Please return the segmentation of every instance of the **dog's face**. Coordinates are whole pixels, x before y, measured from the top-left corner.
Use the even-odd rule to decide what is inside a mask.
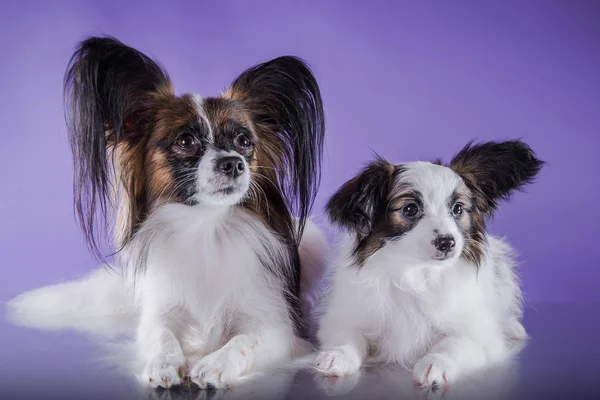
[[[367,259],[385,247],[406,265],[443,265],[451,263],[461,257],[476,265],[480,263],[485,244],[485,220],[495,209],[499,200],[508,198],[511,192],[522,187],[536,176],[542,165],[528,146],[522,142],[513,141],[498,143],[493,142],[475,146],[468,145],[455,156],[449,166],[426,162],[412,162],[394,165],[382,159],[372,162],[350,181],[346,182],[330,200],[326,209],[332,222],[345,228],[355,234],[354,256],[357,265],[362,266]]]
[[[243,105],[233,101],[221,98],[202,98],[198,96],[185,95],[178,98],[163,99],[156,109],[149,108],[155,117],[153,126],[149,127],[153,132],[148,141],[148,150],[143,157],[148,181],[147,186],[157,204],[168,202],[179,202],[191,205],[200,204],[206,206],[229,206],[241,202],[248,193],[252,174],[251,170],[255,165],[255,147],[258,140],[250,115]]]
[[[404,255],[406,259],[416,262],[441,262],[455,259],[462,254],[465,242],[469,240],[471,221],[470,215],[473,211],[471,199],[472,195],[458,174],[446,167],[424,162],[411,162],[395,167],[394,177],[391,182],[386,211],[380,214],[375,225],[386,233],[386,239],[389,239],[394,250]]]
[[[207,130],[205,138],[206,145],[198,167],[197,193],[195,197],[200,203],[218,205],[231,205],[240,202],[245,196],[248,191],[251,180],[251,167],[255,166],[254,149],[258,139],[256,135],[249,115],[243,107],[234,103],[216,99],[205,101],[201,106],[206,116],[206,124],[210,126]]]

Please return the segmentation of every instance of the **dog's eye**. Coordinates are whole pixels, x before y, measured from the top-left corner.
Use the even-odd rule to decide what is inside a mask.
[[[245,148],[249,147],[252,143],[250,139],[247,134],[242,133],[237,136],[235,140],[236,140],[236,144],[240,147]]]
[[[419,209],[418,205],[414,203],[410,203],[402,208],[402,211],[405,216],[409,217],[413,217],[417,215],[419,211]]]
[[[464,210],[463,205],[462,203],[458,202],[453,206],[452,211],[453,215],[458,217],[462,215]]]
[[[187,149],[188,149],[196,145],[197,142],[195,137],[193,135],[189,134],[183,134],[177,138],[175,142],[176,145],[182,148]]]

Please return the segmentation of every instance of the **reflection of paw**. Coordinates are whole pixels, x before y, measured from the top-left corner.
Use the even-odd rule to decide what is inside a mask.
[[[326,375],[341,377],[357,372],[359,369],[361,364],[360,357],[356,350],[348,346],[341,346],[330,350],[321,352],[317,357],[315,361],[315,368]]]
[[[524,327],[518,320],[512,320],[506,324],[505,332],[506,336],[513,340],[520,341],[524,340],[528,338],[528,336]]]
[[[221,349],[201,359],[191,370],[190,377],[201,389],[216,389],[225,388],[239,381],[246,370],[248,366],[248,355],[244,352],[238,350]]]
[[[141,377],[142,383],[148,383],[153,387],[169,388],[180,384],[185,373],[185,359],[179,355],[161,355],[153,358],[147,362]]]
[[[178,399],[186,399],[190,398],[196,400],[220,400],[230,398],[232,398],[232,391],[223,389],[225,390],[199,390],[195,393],[195,397],[191,396],[182,396]]]
[[[434,400],[441,399],[445,398],[448,390],[448,385],[444,385],[441,389],[438,385],[435,386],[424,386],[420,388],[419,393],[419,398],[425,400]]]
[[[416,363],[413,370],[413,376],[419,385],[431,387],[439,387],[455,380],[458,372],[455,362],[441,354],[428,354]]]
[[[318,374],[314,378],[315,384],[326,396],[340,396],[348,393],[354,389],[360,380],[360,372],[342,377]]]

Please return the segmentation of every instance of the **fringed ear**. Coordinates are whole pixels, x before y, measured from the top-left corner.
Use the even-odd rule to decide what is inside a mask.
[[[378,212],[385,208],[387,199],[393,180],[395,167],[383,158],[378,158],[361,170],[359,174],[341,186],[335,194],[331,197],[326,206],[326,212],[331,222],[357,234],[359,240],[365,238],[371,233],[374,222]]]
[[[157,64],[144,54],[110,37],[92,37],[80,43],[71,59],[64,78],[64,94],[66,117],[74,160],[75,173],[74,178],[75,206],[80,224],[90,249],[98,259],[102,259],[97,236],[97,211],[102,212],[104,225],[106,230],[108,212],[116,187],[123,185],[125,206],[129,221],[125,224],[127,232],[120,235],[126,240],[132,237],[135,221],[144,211],[143,179],[135,178],[142,170],[144,146],[151,131],[147,128],[151,120],[144,115],[153,99],[158,95],[173,94],[168,76]],[[111,167],[115,167],[119,172],[118,182],[112,182],[115,174]]]
[[[291,208],[290,212],[298,218],[296,241],[300,241],[306,220],[311,210],[320,183],[321,173],[321,163],[325,127],[323,107],[320,90],[314,75],[304,61],[296,57],[284,56],[253,67],[242,73],[233,83],[223,97],[243,103],[251,113],[259,141],[256,158],[260,172],[266,179],[277,183],[279,190]]]
[[[483,212],[490,215],[496,209],[499,201],[508,199],[515,190],[520,190],[526,185],[532,183],[544,164],[544,162],[538,159],[532,149],[524,142],[517,140],[497,142],[492,141],[475,145],[471,142],[454,156],[449,166],[462,177],[469,189],[474,193]]]

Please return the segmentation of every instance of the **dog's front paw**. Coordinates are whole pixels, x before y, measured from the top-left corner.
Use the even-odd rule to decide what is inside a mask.
[[[458,374],[458,367],[454,361],[442,354],[428,354],[416,363],[413,369],[413,376],[417,383],[422,386],[437,387],[444,385],[455,380]]]
[[[316,358],[315,363],[315,368],[326,375],[333,376],[342,377],[346,375],[353,374],[359,370],[361,363],[360,356],[356,350],[348,346],[341,346],[330,350],[321,352]]]
[[[180,384],[185,373],[185,358],[181,355],[160,355],[152,358],[147,362],[142,373],[141,378],[142,383],[149,384],[153,387],[158,387],[169,388]]]
[[[190,379],[202,389],[217,389],[226,388],[241,380],[243,374],[247,372],[248,364],[248,354],[241,351],[230,349],[220,349],[200,360],[190,371]]]

